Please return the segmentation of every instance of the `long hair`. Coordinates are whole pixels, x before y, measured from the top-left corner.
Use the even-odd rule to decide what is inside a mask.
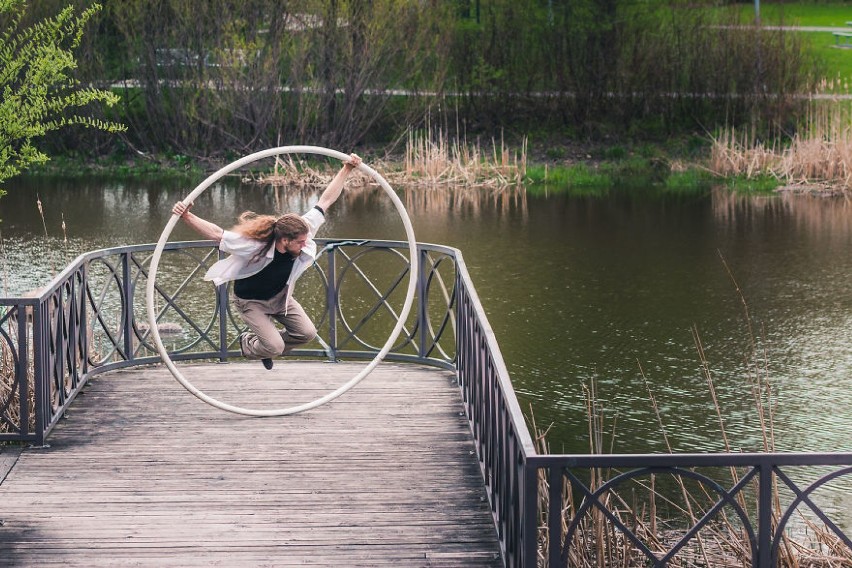
[[[247,210],[239,216],[238,221],[233,230],[249,238],[266,243],[251,260],[256,260],[265,254],[268,249],[280,238],[295,239],[300,236],[309,233],[309,228],[307,224],[298,214],[288,213],[278,217],[270,215],[261,215]]]

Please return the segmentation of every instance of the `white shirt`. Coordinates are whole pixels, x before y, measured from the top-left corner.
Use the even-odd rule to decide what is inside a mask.
[[[255,255],[265,244],[260,241],[250,238],[233,231],[224,230],[219,246],[220,250],[231,255],[213,264],[205,274],[204,279],[213,282],[217,286],[233,280],[242,279],[257,273],[269,264],[274,258],[275,247],[271,245],[262,257],[253,259]],[[289,302],[296,281],[315,261],[317,254],[317,245],[313,238],[319,228],[325,221],[324,215],[317,208],[313,208],[301,217],[309,227],[307,242],[300,255],[295,259],[292,270],[287,282],[287,301]]]

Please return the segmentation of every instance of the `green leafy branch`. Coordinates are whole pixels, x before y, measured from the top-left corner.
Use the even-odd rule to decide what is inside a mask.
[[[73,73],[78,66],[73,51],[79,47],[86,23],[102,8],[96,3],[76,16],[73,6],[68,6],[52,18],[48,18],[22,29],[22,21],[26,7],[26,0],[0,0],[0,18],[7,23],[0,31],[0,158],[0,184],[33,164],[45,162],[50,158],[34,145],[34,140],[54,131],[71,126],[80,126],[113,133],[125,131],[124,125],[83,115],[81,111],[90,105],[101,103],[111,108],[120,98],[110,91],[81,86]]]

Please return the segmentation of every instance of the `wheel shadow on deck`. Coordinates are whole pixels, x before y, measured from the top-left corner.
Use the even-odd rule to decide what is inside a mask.
[[[163,366],[109,372],[95,377],[48,439],[49,447],[25,449],[0,487],[0,565],[138,565],[501,566],[499,547],[469,429],[452,373],[420,366],[384,363],[356,387],[331,403],[299,415],[271,418],[252,418],[228,413],[205,404],[181,387]],[[269,373],[256,362],[180,365],[187,378],[209,395],[235,405],[256,408],[285,408],[313,400],[339,387],[363,368],[364,363],[329,363],[280,360]]]

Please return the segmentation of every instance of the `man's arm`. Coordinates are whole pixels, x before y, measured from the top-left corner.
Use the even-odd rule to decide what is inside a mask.
[[[217,225],[201,218],[190,212],[191,204],[184,204],[181,200],[174,205],[172,212],[180,217],[186,224],[200,235],[206,239],[217,241],[217,243],[221,241],[223,234],[223,229]]]
[[[340,170],[321,195],[317,204],[323,211],[327,211],[327,209],[337,201],[343,190],[345,181],[349,174],[361,164],[361,159],[355,154],[351,154],[350,159],[345,162]]]

